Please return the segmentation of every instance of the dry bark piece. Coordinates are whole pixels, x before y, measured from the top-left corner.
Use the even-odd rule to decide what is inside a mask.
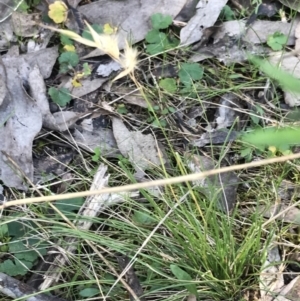
[[[203,192],[209,201],[216,200],[217,207],[224,212],[229,213],[233,208],[236,202],[237,194],[237,189],[239,181],[238,177],[232,172],[228,172],[212,176],[193,182],[193,184],[201,188]],[[193,173],[197,173],[209,170],[215,169],[215,164],[212,159],[202,156],[188,154],[184,154],[189,168]]]
[[[187,0],[186,3],[179,13],[176,17],[176,21],[186,22],[190,20],[194,15],[196,13],[196,9],[198,2],[198,0]]]
[[[30,14],[17,12],[13,12],[12,17],[12,23],[14,32],[17,36],[26,37],[31,37],[35,35],[39,32],[39,27],[35,19],[38,18],[38,14]]]
[[[10,47],[11,42],[16,39],[13,32],[12,24],[11,19],[7,19],[3,22],[0,21],[0,50],[4,50]],[[0,15],[1,13],[1,2],[0,4]]]
[[[287,300],[291,300],[291,301],[295,300],[299,300],[300,296],[300,276],[298,276],[290,282],[280,293],[280,295],[284,295],[287,299]]]
[[[36,293],[37,291],[30,286],[16,279],[5,274],[0,272],[0,291],[1,293],[14,299],[23,298],[29,295]],[[66,300],[46,294],[42,293],[39,293],[34,296],[25,299],[28,301],[66,301]]]
[[[200,136],[200,138],[194,139],[191,143],[193,146],[202,147],[209,144],[215,145],[216,144],[224,144],[222,143],[228,142],[235,141],[240,134],[240,133],[236,131],[224,130],[217,130],[219,131],[207,132],[205,133]]]
[[[271,17],[276,14],[276,13],[280,8],[278,4],[279,3],[261,3],[258,7],[258,9],[254,10],[254,11],[249,18],[246,24],[248,26],[254,22],[258,16],[266,16]]]
[[[229,93],[225,93],[221,98],[220,101],[220,105],[218,109],[218,117],[216,118],[217,128],[217,129],[221,129],[229,127],[235,122],[237,121],[237,118],[241,116],[241,107],[239,103],[239,98],[233,94]]]
[[[138,278],[134,270],[134,268],[132,265],[127,271],[125,274],[125,279],[127,283],[131,288],[139,299],[141,301],[145,301],[147,300],[143,297],[141,297],[144,293],[142,287]],[[131,259],[127,256],[117,256],[117,259],[119,266],[122,270],[123,271],[127,266],[130,263]],[[130,297],[130,301],[134,301],[136,300],[131,294]]]
[[[225,22],[220,26],[213,36],[213,43],[205,45],[205,47],[203,47],[202,43],[200,49],[198,44],[194,49],[196,52],[190,57],[189,61],[198,62],[205,59],[212,57],[216,57],[219,61],[227,65],[234,63],[240,63],[248,60],[249,54],[257,55],[260,54],[266,54],[268,49],[264,47],[247,41],[243,36],[245,29],[245,21],[231,21]]]
[[[67,167],[73,158],[73,153],[66,153],[64,154],[59,154],[61,155],[43,157],[43,158],[34,159],[34,183],[38,183],[41,184],[51,180],[54,178],[63,176],[63,174],[67,168]]]

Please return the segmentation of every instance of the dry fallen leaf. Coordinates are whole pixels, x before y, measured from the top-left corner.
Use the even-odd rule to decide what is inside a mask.
[[[107,158],[111,157],[115,157],[120,154],[116,141],[114,137],[111,129],[101,128],[101,129],[96,127],[92,124],[91,128],[84,128],[81,126],[76,124],[74,130],[72,131],[72,135],[69,133],[63,133],[64,137],[68,139],[72,143],[74,143],[87,151],[92,153],[98,148],[100,152],[102,157]]]
[[[28,189],[24,176],[28,177],[32,182],[33,178],[32,145],[33,140],[42,128],[42,115],[39,109],[35,103],[25,92],[23,86],[22,78],[26,79],[29,75],[25,72],[31,69],[26,61],[18,60],[18,64],[13,64],[14,58],[0,60],[0,69],[2,81],[6,84],[6,89],[2,91],[6,95],[1,97],[3,101],[0,107],[0,122],[2,125],[0,128],[0,134],[2,143],[0,145],[0,177],[6,186],[24,190]]]
[[[274,21],[258,20],[248,29],[246,34],[243,40],[254,44],[258,44],[265,43],[270,35],[274,34],[276,32],[280,32],[288,37],[287,45],[294,45],[295,41],[295,29],[299,21],[299,17],[292,21],[294,22],[287,23],[279,21]]]
[[[237,189],[239,181],[238,177],[232,172],[228,172],[215,176],[210,176],[204,179],[192,182],[194,183],[192,184],[198,186],[206,196],[209,201],[217,200],[217,207],[227,213],[233,208],[236,202],[237,194]],[[188,168],[194,173],[197,173],[205,171],[215,169],[215,164],[212,159],[202,156],[186,153],[185,156]]]
[[[113,132],[119,149],[122,155],[128,158],[133,165],[136,171],[140,175],[148,168],[158,166],[166,163],[166,159],[164,158],[163,151],[157,147],[157,142],[151,134],[144,134],[138,131],[134,132],[133,131],[129,131],[122,121],[117,118],[112,118],[113,126]]]
[[[196,14],[190,20],[185,27],[181,29],[180,36],[180,40],[182,45],[190,45],[202,39],[202,37],[206,28],[213,26],[217,20],[221,11],[226,4],[228,0],[212,0],[208,1],[204,0],[201,0],[198,2]]]

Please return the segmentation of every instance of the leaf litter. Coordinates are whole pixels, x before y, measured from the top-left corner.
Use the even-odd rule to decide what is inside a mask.
[[[44,24],[42,29],[35,20],[39,15],[13,12],[20,3],[16,3],[8,10],[2,10],[0,20],[0,51],[9,51],[1,57],[0,72],[0,100],[1,136],[4,142],[0,146],[0,177],[5,186],[27,191],[32,183],[40,185],[59,177],[72,178],[67,167],[77,155],[85,151],[94,155],[92,160],[126,158],[133,168],[135,181],[146,181],[150,170],[168,168],[171,163],[155,126],[143,128],[149,121],[144,120],[144,112],[154,110],[161,121],[170,122],[168,130],[173,130],[175,111],[177,124],[195,126],[196,130],[185,130],[181,132],[187,168],[193,173],[216,168],[218,162],[229,164],[222,160],[206,156],[218,144],[223,145],[238,140],[248,112],[259,112],[259,107],[242,101],[251,97],[247,90],[241,99],[232,93],[219,93],[217,100],[198,93],[203,103],[189,106],[188,101],[195,96],[183,94],[192,87],[197,89],[208,71],[213,70],[193,63],[215,57],[229,67],[233,63],[245,63],[250,55],[271,54],[269,62],[298,77],[298,18],[288,23],[282,14],[281,21],[257,20],[262,16],[272,17],[278,11],[277,7],[262,3],[247,21],[235,20],[222,22],[223,10],[228,1],[132,1],[128,2],[104,0],[77,6],[79,1],[68,2],[52,1],[45,11],[56,24],[65,22],[68,30]],[[238,192],[243,183],[235,173],[229,172],[193,183],[194,189],[204,195],[206,199],[216,202],[216,209],[231,215],[238,204]],[[174,32],[180,39],[180,47],[191,45],[194,53],[189,56],[189,62],[170,65],[153,57],[154,68],[151,74],[145,67],[145,60],[139,61],[143,50],[157,47],[154,32],[160,36],[159,43],[166,38],[165,30],[172,24]],[[106,195],[87,198],[78,213],[78,219],[74,223],[78,229],[89,230],[93,223],[84,219],[88,217],[96,218],[105,208],[125,202],[130,198],[137,200],[140,196],[139,192],[134,192],[129,195]],[[272,293],[285,295],[282,290],[287,289],[279,269],[264,269],[268,265],[277,265],[282,259],[277,247],[268,248],[268,260],[261,267],[261,297],[272,299]],[[37,160],[32,148],[40,131],[54,131],[71,144],[72,151],[59,154]],[[268,208],[258,207],[260,213],[272,220],[275,211],[286,213],[277,219],[290,225],[299,223],[299,209],[275,205]],[[58,47],[47,47],[54,31],[61,33],[76,41],[65,46],[75,54],[58,53]],[[108,185],[107,166],[101,163],[95,174],[91,190]],[[164,103],[158,105],[139,83],[144,80],[149,85],[156,85],[164,97]],[[53,265],[46,273],[46,279],[39,288],[46,289],[61,278],[61,271]],[[283,88],[284,101],[289,108],[299,106],[298,91],[291,93]],[[191,281],[191,276],[179,266],[172,264],[171,268],[175,277],[180,280]],[[139,278],[131,268],[126,272],[130,257],[122,268],[127,277],[131,277],[139,287],[135,294],[142,296]],[[90,67],[96,67],[92,78],[90,73],[84,78],[78,77],[86,61]],[[19,47],[10,47],[12,42],[18,41],[17,37],[29,38],[26,47],[20,47],[24,54],[20,54]],[[190,299],[196,299],[197,290],[194,284],[185,284]],[[107,64],[90,62],[91,58],[105,55],[110,57]],[[164,191],[158,186],[156,191],[147,191],[158,199],[164,199]],[[66,253],[75,254],[76,239],[71,238]],[[295,52],[291,55],[274,51],[295,45]],[[76,102],[89,102],[82,111],[76,111]],[[126,104],[126,113],[113,106],[121,101]],[[192,148],[207,154],[203,156],[193,155],[187,149]],[[49,95],[53,99],[60,99],[56,104],[56,112],[49,103]],[[181,92],[179,105],[175,95],[171,105],[168,96]],[[272,70],[263,64],[260,70],[271,76]],[[106,32],[96,32],[94,24],[101,24]],[[279,275],[276,283],[269,284],[269,278],[275,274]],[[57,72],[55,62],[65,65],[66,69]],[[66,263],[65,255],[60,255],[54,262]],[[80,34],[82,24],[89,33],[89,37]],[[281,0],[283,4],[294,9],[296,4]],[[150,45],[133,45],[143,40]],[[171,41],[163,41],[163,46],[172,45]],[[128,77],[134,86],[125,82]],[[174,146],[178,150],[175,137]],[[151,29],[152,35],[147,35]]]

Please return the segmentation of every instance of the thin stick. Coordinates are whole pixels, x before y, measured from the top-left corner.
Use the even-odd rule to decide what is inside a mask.
[[[82,197],[100,194],[109,193],[114,193],[134,190],[152,187],[155,186],[168,185],[185,182],[198,180],[209,176],[227,172],[232,171],[239,170],[271,164],[278,163],[286,161],[300,158],[300,153],[275,158],[265,159],[258,161],[237,165],[224,167],[199,173],[190,174],[181,176],[164,179],[162,179],[146,182],[127,185],[115,187],[106,188],[100,189],[102,190],[87,191],[57,195],[30,198],[22,199],[18,199],[13,201],[9,201],[0,206],[0,210],[9,207],[13,206],[33,203],[48,202],[60,200],[64,200],[71,199],[77,197]]]

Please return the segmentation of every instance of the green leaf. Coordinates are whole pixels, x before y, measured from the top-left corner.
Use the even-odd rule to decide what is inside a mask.
[[[159,82],[159,87],[170,93],[175,93],[177,91],[177,87],[176,80],[172,78],[164,78],[166,79],[161,79]]]
[[[253,152],[252,148],[248,147],[249,148],[242,149],[240,153],[241,158],[242,157],[246,157],[252,154],[252,150]]]
[[[161,32],[156,29],[152,29],[152,30],[148,32],[145,38],[146,42],[151,43],[156,43],[156,44],[160,43],[165,39],[167,38],[166,34]]]
[[[22,261],[33,262],[38,258],[38,253],[33,250],[29,250],[24,244],[24,243],[18,240],[17,241],[13,241],[9,242],[8,247],[9,245],[9,252],[14,254],[15,258],[17,258]]]
[[[24,237],[29,231],[31,227],[35,228],[35,224],[33,222],[29,221],[22,221],[22,223],[17,221],[13,221],[9,223],[8,224],[8,229],[9,235],[15,237],[15,238]]]
[[[140,211],[135,211],[133,216],[132,218],[135,223],[143,225],[149,225],[155,223],[155,219],[148,214],[144,212]]]
[[[94,162],[98,162],[100,157],[100,149],[101,148],[97,147],[94,149],[94,153],[95,153],[92,157],[92,161]]]
[[[18,270],[18,268],[15,264],[11,259],[8,259],[4,261],[0,264],[0,272],[2,272],[8,274],[10,276],[15,276],[20,275],[19,273],[20,271],[22,276],[23,271]]]
[[[151,55],[154,55],[162,52],[165,51],[164,45],[160,44],[149,44],[147,45],[146,46],[146,52]]]
[[[31,262],[24,261],[20,262],[19,260],[13,261],[10,259],[8,259],[6,260],[0,264],[0,272],[2,272],[7,274],[10,276],[15,276],[20,275],[22,276],[28,273],[28,270],[33,266]]]
[[[15,241],[11,241],[9,244],[9,249],[10,253],[15,253],[22,252],[24,249],[24,245],[21,241],[17,240]]]
[[[167,108],[164,108],[161,112],[162,115],[167,115],[169,112]]]
[[[82,34],[82,37],[89,40],[94,41],[94,40],[88,28],[86,26]],[[102,34],[103,32],[103,26],[96,24],[92,24],[91,26],[98,34]]]
[[[83,63],[83,72],[85,76],[91,75],[91,71],[92,71],[89,65],[87,64],[89,63]]]
[[[287,122],[296,122],[300,120],[300,111],[299,109],[295,109],[295,110],[287,112],[286,116],[284,117],[284,121]]]
[[[1,225],[0,226],[0,238],[2,238],[8,235],[9,235],[9,231],[8,226],[7,224],[3,224]]]
[[[75,198],[66,200],[61,200],[57,201],[54,203],[55,207],[64,213],[71,212],[75,211],[80,209],[80,208],[84,202],[84,198],[80,197],[77,197],[79,198]]]
[[[192,281],[192,277],[185,271],[178,266],[174,264],[172,264],[171,263],[170,268],[175,277],[180,280],[185,281]],[[196,296],[198,295],[196,285],[191,283],[192,284],[183,284],[183,285],[189,292],[190,293],[195,295]]]
[[[60,35],[60,40],[63,46],[64,45],[73,45],[74,43],[75,42],[68,37],[68,36],[61,34]]]
[[[72,98],[68,89],[63,87],[64,88],[59,88],[51,87],[48,91],[48,93],[53,101],[54,102],[59,105],[61,106],[65,106],[66,105],[70,102]]]
[[[220,14],[220,18],[223,19],[225,19],[225,21],[230,21],[235,19],[235,15],[231,8],[229,7],[231,6],[225,5],[222,10]]]
[[[153,127],[158,128],[165,128],[167,124],[166,120],[161,120],[155,119],[151,124]]]
[[[155,29],[165,29],[169,27],[172,23],[172,17],[169,15],[164,15],[160,13],[159,13],[152,15],[151,18],[152,27]]]
[[[173,107],[168,107],[169,112],[171,113],[175,113],[177,110]]]
[[[71,66],[74,67],[79,63],[79,59],[78,54],[72,51],[66,51],[68,52],[63,52],[60,56],[58,60],[60,64],[66,64]]]
[[[275,32],[273,35],[269,35],[267,39],[267,43],[269,47],[270,47],[275,51],[282,50],[284,45],[287,43],[288,37],[285,35],[279,32]]]
[[[193,81],[198,80],[200,80],[203,76],[203,68],[200,67],[199,64],[195,63],[183,63],[178,74],[181,82],[186,86],[188,86],[192,85]]]
[[[81,297],[85,297],[88,298],[93,297],[99,294],[100,292],[98,288],[86,288],[82,290],[79,293],[79,294]]]
[[[125,104],[119,104],[117,107],[117,112],[120,114],[127,114],[128,112],[127,108],[126,108]]]
[[[49,243],[45,241],[41,241],[40,239],[34,238],[29,238],[27,239],[26,240],[28,245],[34,247],[35,250],[38,250],[38,253],[42,255],[46,255],[49,247],[50,247],[50,245]]]
[[[255,130],[249,133],[244,134],[241,138],[241,141],[251,144],[259,148],[273,146],[277,148],[281,148],[287,145],[291,145],[300,144],[300,128],[294,127],[296,128],[288,128],[290,127],[282,128],[271,127],[269,128]]]
[[[17,11],[20,12],[24,12],[22,13],[27,12],[29,12],[27,11],[31,8],[30,7],[26,2],[27,1],[22,1],[20,5],[18,6]]]
[[[300,80],[296,78],[291,74],[271,64],[269,61],[260,59],[250,55],[249,60],[268,76],[279,82],[278,83],[285,89],[291,92],[300,92]]]

